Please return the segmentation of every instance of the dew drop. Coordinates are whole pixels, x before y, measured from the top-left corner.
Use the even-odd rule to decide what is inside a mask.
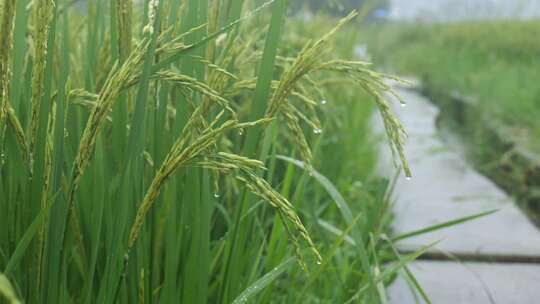
[[[243,136],[244,132],[243,129],[239,129],[238,134],[239,136]]]
[[[316,129],[313,129],[313,133],[316,134],[321,134],[322,133],[322,129],[318,128],[314,128]]]
[[[408,105],[406,103],[402,103],[400,104],[402,108],[406,107]]]
[[[410,181],[412,178],[413,177],[407,176],[406,175],[406,180]]]
[[[328,101],[323,99],[324,100],[321,100],[320,104],[322,105],[326,105]]]
[[[217,193],[214,193],[214,198],[218,198],[221,196]]]
[[[322,261],[318,260],[316,261],[317,265],[321,265],[322,263]]]

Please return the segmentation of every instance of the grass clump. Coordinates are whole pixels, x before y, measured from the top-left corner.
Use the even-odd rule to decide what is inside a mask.
[[[392,92],[383,80],[392,77],[372,71],[367,63],[351,61],[352,44],[340,46],[334,41],[350,34],[354,12],[342,20],[311,25],[312,40],[301,38],[304,29],[286,18],[287,1],[203,1],[151,0],[143,7],[135,7],[131,1],[91,1],[86,12],[79,11],[68,2],[39,1],[18,3],[8,0],[3,2],[0,70],[1,74],[2,120],[0,191],[1,224],[0,243],[1,295],[12,301],[35,303],[118,303],[144,302],[185,303],[302,302],[306,300],[377,302],[384,297],[384,283],[405,265],[390,249],[384,235],[389,221],[387,183],[367,181],[374,156],[366,143],[371,106],[367,99],[373,99],[383,117],[392,145],[407,169],[402,147],[404,130],[392,114],[383,94]],[[381,273],[387,261],[397,262]],[[337,51],[348,59],[338,59]],[[283,30],[292,24],[294,31]]]

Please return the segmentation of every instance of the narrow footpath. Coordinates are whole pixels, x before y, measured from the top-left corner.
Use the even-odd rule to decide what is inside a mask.
[[[395,86],[395,90],[407,101],[407,107],[400,107],[396,101],[395,112],[403,123],[408,133],[406,151],[413,174],[412,179],[398,178],[394,195],[394,208],[395,218],[393,229],[396,235],[486,211],[497,209],[496,213],[476,220],[413,238],[404,240],[397,247],[403,252],[410,252],[434,241],[441,240],[436,247],[411,265],[410,269],[434,304],[443,304],[540,303],[540,232],[522,212],[508,195],[488,179],[473,169],[458,152],[445,144],[438,134],[436,123],[438,109],[425,98],[409,88]],[[390,304],[424,303],[412,291],[402,275],[389,288]],[[392,156],[385,141],[380,143],[378,171],[390,178],[394,171]],[[383,134],[382,121],[377,116],[375,125],[377,134]]]

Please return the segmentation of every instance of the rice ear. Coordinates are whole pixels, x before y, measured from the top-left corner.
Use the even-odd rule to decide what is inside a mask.
[[[33,32],[35,45],[34,59],[31,84],[32,82],[31,107],[30,130],[29,142],[30,153],[33,153],[35,143],[40,119],[39,115],[40,103],[42,97],[44,84],[45,71],[48,48],[48,34],[53,13],[53,9],[55,4],[53,0],[36,0],[34,12],[36,21],[34,33]]]
[[[10,64],[13,29],[13,22],[15,15],[15,0],[6,0],[4,2],[0,23],[1,21],[0,28],[0,131],[2,136],[0,138],[3,138],[6,119],[10,107],[9,102],[10,95],[9,90],[11,77]]]

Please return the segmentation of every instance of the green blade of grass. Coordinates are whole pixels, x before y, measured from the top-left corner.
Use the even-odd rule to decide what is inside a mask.
[[[480,218],[486,216],[490,215],[498,211],[498,209],[492,210],[460,218],[449,221],[424,228],[403,234],[396,236],[392,238],[392,242],[396,242],[405,239],[413,237],[449,227],[460,224]]]
[[[4,274],[0,273],[0,295],[4,297],[5,301],[6,299],[8,304],[18,304],[22,303],[17,299],[16,293],[13,287],[6,276]]]
[[[272,15],[263,53],[259,67],[257,82],[253,96],[253,104],[248,119],[253,121],[262,117],[265,113],[270,95],[271,85],[274,75],[275,60],[279,44],[287,6],[285,0],[277,0],[274,4]],[[260,136],[261,128],[254,128],[247,131],[243,152],[249,157],[255,156]]]
[[[410,270],[408,266],[404,266],[403,268],[409,280],[425,302],[427,304],[431,304],[431,301],[422,287],[416,278]],[[390,245],[396,257],[400,260],[402,259],[401,255],[393,243],[392,240],[387,240]]]
[[[43,222],[53,204],[51,204],[45,208],[41,209],[37,215],[28,227],[24,233],[23,237],[19,241],[4,270],[4,274],[10,276],[18,265],[21,260],[26,252],[30,243],[36,234],[40,226]]]
[[[329,179],[321,174],[315,170],[311,174],[313,178],[319,182],[322,187],[326,190],[336,204],[346,223],[346,224],[350,225],[352,223],[353,219],[352,211],[350,209],[348,205],[343,197]],[[303,161],[295,159],[285,156],[281,155],[277,155],[276,158],[280,159],[293,164],[302,169],[307,171],[307,169]]]
[[[232,302],[234,304],[238,304],[245,303],[252,297],[262,290],[274,281],[284,272],[292,265],[295,259],[291,257],[286,260],[278,266],[269,272],[252,284],[246,289],[237,296]]]

